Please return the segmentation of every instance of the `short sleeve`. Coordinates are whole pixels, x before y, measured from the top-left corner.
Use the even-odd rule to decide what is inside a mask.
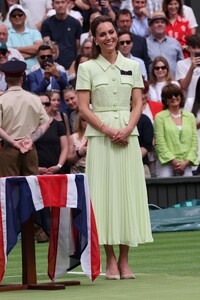
[[[134,62],[135,64],[133,73],[134,77],[134,84],[133,88],[144,88],[143,81],[141,73],[140,66],[138,62]]]
[[[77,74],[76,89],[77,90],[91,90],[91,78],[89,70],[86,63],[83,63],[79,65]]]
[[[49,18],[47,18],[42,24],[41,30],[41,34],[43,38],[47,36],[51,36],[51,33],[49,23]]]

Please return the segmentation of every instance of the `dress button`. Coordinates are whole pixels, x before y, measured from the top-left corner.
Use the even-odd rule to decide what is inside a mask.
[[[115,81],[117,79],[114,77],[113,76],[112,81]]]
[[[118,119],[118,115],[113,116],[116,118],[114,119]]]
[[[117,94],[117,91],[115,90],[113,90],[113,94]]]
[[[115,65],[111,65],[111,69],[115,69]]]

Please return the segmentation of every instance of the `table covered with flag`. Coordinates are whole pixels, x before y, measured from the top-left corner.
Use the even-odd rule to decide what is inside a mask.
[[[84,273],[93,281],[100,273],[100,253],[96,225],[88,187],[87,178],[85,174],[65,174],[63,175],[35,176],[17,177],[10,177],[0,178],[0,282],[4,276],[7,260],[7,256],[16,244],[18,235],[21,230],[22,224],[28,220],[32,213],[45,207],[51,207],[51,223],[50,238],[48,256],[48,275],[52,281],[80,264]]]

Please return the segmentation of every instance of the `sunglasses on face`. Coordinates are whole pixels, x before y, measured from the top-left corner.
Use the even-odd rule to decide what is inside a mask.
[[[181,95],[177,92],[173,92],[175,93],[169,93],[171,94],[167,95],[167,99],[169,99],[169,100],[173,98],[174,97],[172,96],[177,97]]]
[[[125,41],[120,41],[119,44],[122,45],[126,44],[129,45],[131,44],[131,41],[129,40]]]
[[[52,58],[52,55],[41,55],[40,58],[42,60],[44,60],[48,58]]]
[[[4,57],[6,55],[7,51],[6,49],[0,49],[0,55],[1,53]]]
[[[51,103],[49,102],[43,102],[42,105],[48,107],[49,107]]]
[[[22,13],[17,13],[12,15],[11,14],[11,18],[17,18],[18,17],[20,18],[25,15]]]
[[[161,69],[162,70],[166,70],[168,68],[165,66],[158,66],[154,67],[154,70],[158,70],[157,71]]]

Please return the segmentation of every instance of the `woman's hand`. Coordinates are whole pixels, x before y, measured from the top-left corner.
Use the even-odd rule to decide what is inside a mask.
[[[104,130],[103,131],[110,139],[112,143],[117,144],[119,146],[123,147],[127,147],[128,145],[128,137],[130,133],[129,129],[127,127],[120,129],[115,129],[108,127],[110,126],[105,126]]]
[[[181,164],[181,162],[176,159],[175,159],[171,161],[174,172],[179,174],[182,175],[184,174],[184,169],[182,169]]]
[[[48,168],[46,173],[47,175],[51,175],[54,174],[59,173],[60,169],[60,167],[56,165],[57,166],[53,166]]]
[[[43,175],[47,173],[47,168],[43,167],[39,167],[39,175]]]
[[[172,162],[173,168],[175,172],[181,175],[183,175],[185,171],[185,168],[191,163],[189,162],[191,161],[187,160],[180,162],[177,160],[176,159],[172,160]]]
[[[186,167],[190,164],[190,161],[189,160],[185,160],[181,162],[180,165],[180,169],[182,169],[184,171]]]
[[[82,157],[86,155],[87,149],[87,140],[86,140],[83,145],[82,145],[78,151],[79,155]]]

